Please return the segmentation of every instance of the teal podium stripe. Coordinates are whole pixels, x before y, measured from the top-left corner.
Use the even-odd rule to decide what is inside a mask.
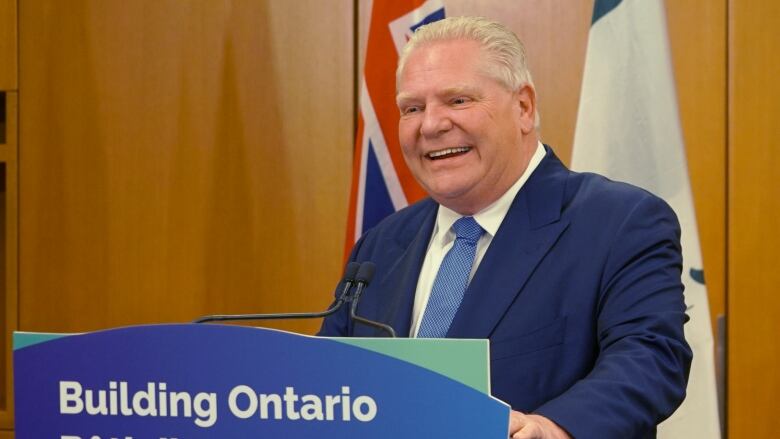
[[[331,338],[333,340],[379,353],[416,365],[440,374],[470,387],[484,394],[490,395],[489,374],[489,349],[488,340],[441,339],[394,339],[372,338]]]
[[[41,343],[69,336],[70,334],[33,333],[15,331],[13,334],[13,350],[16,350]]]

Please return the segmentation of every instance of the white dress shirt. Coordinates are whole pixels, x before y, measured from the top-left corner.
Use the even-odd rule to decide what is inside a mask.
[[[450,227],[463,216],[444,206],[440,205],[437,212],[436,223],[428,247],[418,280],[415,296],[410,333],[410,337],[416,337],[429,299],[435,278],[444,257],[454,243],[455,234]],[[545,153],[543,145],[539,142],[537,148],[526,169],[516,182],[496,201],[473,216],[476,221],[485,231],[478,241],[475,258],[469,278],[471,280],[507,213],[516,195],[544,157]]]

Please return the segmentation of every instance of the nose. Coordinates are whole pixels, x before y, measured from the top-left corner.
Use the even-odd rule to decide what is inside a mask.
[[[430,105],[426,107],[420,130],[421,135],[428,138],[435,137],[451,129],[452,127],[452,122],[447,111],[446,107],[435,105]]]

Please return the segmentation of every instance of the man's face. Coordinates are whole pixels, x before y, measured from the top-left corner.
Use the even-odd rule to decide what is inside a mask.
[[[410,54],[400,78],[397,101],[401,114],[399,126],[399,138],[406,162],[420,184],[436,201],[464,215],[474,214],[499,198],[522,174],[536,146],[535,133],[533,127],[534,93],[530,85],[512,92],[486,73],[490,65],[477,42],[466,40],[450,40],[423,45]]]

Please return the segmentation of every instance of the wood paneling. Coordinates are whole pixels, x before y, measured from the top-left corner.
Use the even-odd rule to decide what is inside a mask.
[[[678,104],[687,156],[688,168],[698,225],[713,331],[714,335],[717,316],[725,314],[726,173],[726,42],[726,1],[699,1],[681,2],[667,1],[667,21],[677,87]]]
[[[780,296],[777,291],[780,280],[777,250],[780,245],[780,186],[777,181],[777,171],[780,166],[780,134],[777,129],[780,112],[780,59],[776,56],[780,45],[780,3],[772,0],[745,2],[730,0],[729,5],[729,161],[728,254],[728,430],[730,439],[775,437],[776,433],[777,396],[780,392],[780,344],[776,341],[780,330]]]
[[[0,0],[0,93],[4,94],[0,102],[3,106],[0,124],[0,327],[0,384],[0,428],[12,428],[13,424],[12,362],[11,339],[12,331],[17,328],[17,194],[17,169],[18,93],[10,90],[17,90],[17,0]],[[0,438],[9,436],[0,430]]]
[[[17,90],[17,0],[0,0],[0,90]]]
[[[14,92],[6,92],[6,108],[7,128],[6,143],[0,146],[0,286],[0,326],[3,332],[0,336],[0,379],[3,383],[0,387],[0,428],[10,428],[13,424],[12,361],[12,331],[17,330],[18,242],[18,221],[17,146],[18,94]]]
[[[31,0],[20,3],[20,72],[23,101],[20,115],[22,147],[21,166],[20,328],[41,331],[83,331],[136,323],[187,321],[202,314],[287,311],[324,308],[339,276],[353,137],[352,3],[341,1],[175,1]],[[319,321],[281,324],[288,329],[312,333]]]

